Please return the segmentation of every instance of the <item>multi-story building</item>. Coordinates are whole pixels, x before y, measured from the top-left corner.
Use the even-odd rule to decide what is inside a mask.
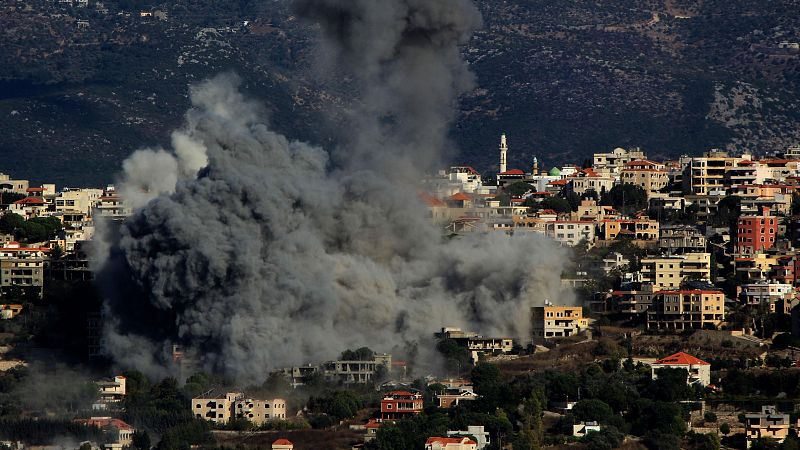
[[[284,399],[256,400],[246,397],[240,392],[228,392],[215,395],[207,395],[192,399],[192,413],[195,417],[220,424],[224,424],[234,418],[245,418],[257,425],[270,420],[286,418],[286,403]]]
[[[477,443],[469,438],[465,437],[429,437],[425,444],[425,450],[477,450]]]
[[[761,438],[765,438],[772,439],[780,443],[784,441],[788,435],[791,424],[790,414],[779,413],[774,405],[766,405],[761,408],[761,413],[749,413],[745,415],[746,447],[750,448],[755,441]]]
[[[723,322],[725,317],[724,295],[721,291],[705,290],[679,290],[675,291],[660,291],[653,298],[653,303],[647,313],[647,328],[674,330],[716,328]]]
[[[795,289],[791,284],[771,282],[772,281],[759,281],[761,282],[751,283],[741,285],[740,297],[742,304],[749,307],[768,306],[769,310],[774,313],[789,314],[792,307],[797,304]]]
[[[610,191],[616,181],[615,177],[610,175],[601,175],[590,168],[586,168],[576,173],[568,178],[569,188],[576,194],[581,196],[591,191],[599,195],[604,192]]]
[[[778,233],[778,218],[769,215],[769,209],[765,208],[763,215],[742,216],[738,218],[735,247],[737,255],[742,256],[748,256],[772,248],[775,244]]]
[[[682,369],[687,371],[687,385],[698,384],[702,386],[708,386],[710,382],[711,367],[709,363],[684,352],[679,352],[658,360],[651,364],[652,378],[657,379],[659,371],[665,369]]]
[[[243,398],[243,394],[236,392],[229,392],[213,395],[207,395],[192,399],[192,414],[197,418],[205,419],[205,420],[221,424],[226,424],[231,418],[235,418],[235,404],[237,399]]]
[[[591,246],[595,239],[595,234],[596,224],[592,221],[555,221],[545,223],[546,235],[547,235],[561,244],[572,247],[585,243]]]
[[[7,192],[12,192],[18,194],[25,195],[29,186],[29,180],[19,180],[13,179],[8,175],[0,172],[0,191]]]
[[[645,154],[638,148],[628,150],[621,148],[616,148],[608,153],[596,153],[593,157],[593,168],[598,172],[610,175],[618,175],[628,162],[638,160],[646,160]]]
[[[24,247],[16,242],[9,242],[0,248],[0,289],[5,292],[11,288],[20,288],[34,293],[41,297],[43,293],[44,267],[45,255],[50,249],[37,247]]]
[[[652,285],[642,283],[640,287],[623,289],[613,291],[608,298],[606,310],[633,318],[638,316],[643,317],[653,303],[653,298],[656,294]]]
[[[672,225],[670,226],[664,226],[660,228],[659,249],[668,254],[681,254],[705,251],[707,242],[705,237],[696,227],[688,225]]]
[[[247,419],[255,425],[260,425],[271,420],[281,420],[286,419],[286,403],[284,399],[277,398],[275,399],[261,400],[243,397],[238,399],[234,402],[234,417]]]
[[[659,237],[659,221],[644,218],[642,219],[629,219],[603,220],[599,226],[601,239],[608,241],[617,239],[619,237],[625,237],[638,240],[657,240]]]
[[[631,184],[639,186],[648,193],[648,198],[651,193],[659,192],[669,185],[669,177],[664,165],[647,160],[636,160],[627,163],[621,173],[620,179],[622,184]]]
[[[381,401],[381,418],[383,421],[390,420],[400,420],[418,415],[423,411],[423,398],[421,394],[407,391],[392,391],[385,394]]]
[[[733,167],[737,167],[742,160],[751,160],[750,155],[745,155],[742,157],[733,157],[724,152],[718,151],[706,152],[703,157],[696,157],[686,158],[682,161],[685,165],[683,180],[683,188],[685,193],[703,196],[722,196],[726,195],[725,180],[726,172]]]
[[[588,327],[588,320],[584,318],[582,308],[578,306],[574,307],[568,306],[554,306],[546,302],[546,306],[536,307],[532,307],[532,333],[534,342],[539,343],[554,338],[574,336]]]
[[[467,348],[470,352],[471,362],[476,363],[480,360],[481,356],[489,356],[497,354],[509,353],[512,351],[514,342],[512,338],[504,337],[485,337],[475,333],[465,332],[462,329],[454,327],[443,327],[440,332],[433,334],[438,339],[450,339],[456,342],[460,346]]]
[[[109,405],[115,405],[122,401],[126,394],[126,376],[118,375],[110,380],[102,380],[96,382],[99,390],[99,396],[97,401],[92,406],[93,409],[98,410],[103,410],[108,409]]]
[[[710,253],[689,253],[684,255],[643,258],[641,262],[642,266],[641,272],[642,282],[652,284],[656,290],[671,289],[678,289],[685,280],[710,280]]]
[[[99,189],[70,189],[68,188],[58,193],[55,199],[55,209],[57,212],[70,213],[81,213],[91,217],[92,210],[99,202],[104,192]]]
[[[123,220],[132,214],[132,209],[116,192],[115,188],[112,186],[108,186],[98,201],[93,216],[101,217],[116,220]]]
[[[382,353],[372,355],[374,359],[367,361],[345,360],[331,361],[327,362],[322,365],[322,373],[327,382],[345,384],[363,384],[371,382],[377,373],[382,371],[384,375],[388,375],[390,371],[392,363],[392,358],[390,354]]]

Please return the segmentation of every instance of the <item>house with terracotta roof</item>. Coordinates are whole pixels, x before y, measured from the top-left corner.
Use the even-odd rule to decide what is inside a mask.
[[[272,450],[293,450],[294,448],[293,443],[287,439],[284,438],[280,438],[273,442],[271,446]]]
[[[463,437],[429,437],[425,445],[425,450],[477,450],[477,443],[469,438]]]
[[[620,183],[637,185],[647,192],[649,197],[650,193],[658,192],[666,187],[669,183],[669,176],[664,165],[647,160],[637,160],[626,163],[620,175]]]
[[[130,425],[120,419],[109,417],[92,417],[88,419],[77,419],[73,422],[89,427],[95,427],[107,433],[109,441],[103,447],[104,450],[119,450],[131,446],[133,435],[136,430]]]
[[[692,355],[683,352],[679,352],[660,359],[650,364],[652,373],[652,379],[657,379],[659,370],[666,369],[683,369],[687,371],[687,385],[698,384],[704,387],[710,385],[710,364]]]
[[[610,191],[616,181],[616,177],[609,175],[602,175],[596,172],[591,168],[585,168],[567,178],[569,182],[569,189],[579,196],[583,195],[592,190],[599,195],[604,192]]]
[[[49,206],[45,200],[41,197],[35,196],[31,197],[30,196],[13,202],[10,206],[8,210],[13,213],[20,215],[27,219],[44,215]]]

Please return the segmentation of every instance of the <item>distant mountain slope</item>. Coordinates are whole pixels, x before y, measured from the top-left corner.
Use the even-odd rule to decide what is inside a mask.
[[[779,48],[780,42],[800,42],[800,21],[795,20],[800,1],[753,2],[742,0],[620,0],[616,2],[524,0],[479,0],[486,24],[464,52],[477,74],[478,88],[462,100],[462,112],[451,134],[460,151],[453,161],[468,161],[483,170],[495,169],[499,133],[509,133],[511,166],[527,167],[535,154],[548,165],[581,160],[592,153],[618,146],[642,146],[652,157],[671,156],[717,147],[766,152],[800,141],[800,52]],[[122,159],[139,146],[168,143],[168,132],[180,123],[187,105],[187,84],[227,69],[242,75],[245,89],[268,105],[274,126],[288,135],[325,144],[333,142],[335,123],[321,119],[323,111],[333,118],[345,115],[352,95],[347,84],[325,85],[314,75],[312,33],[290,15],[287,0],[264,2],[213,2],[209,0],[178,0],[163,6],[167,20],[138,16],[140,5],[132,1],[107,1],[108,13],[31,0],[27,8],[21,1],[0,9],[0,115],[0,171],[61,185],[100,184],[112,181]]]

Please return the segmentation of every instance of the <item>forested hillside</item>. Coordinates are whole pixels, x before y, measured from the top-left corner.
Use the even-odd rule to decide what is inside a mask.
[[[693,153],[712,147],[769,152],[800,141],[800,51],[781,47],[782,42],[800,42],[799,0],[756,2],[741,0],[621,0],[616,2],[523,0],[478,0],[486,24],[463,52],[477,73],[478,87],[461,101],[461,113],[452,133],[457,153],[453,160],[470,162],[483,170],[494,169],[499,132],[509,133],[511,166],[527,167],[535,154],[547,165],[581,161],[588,154],[618,146],[640,146],[654,157]],[[207,0],[180,0],[162,3],[133,0],[108,1],[82,8],[45,0],[9,1],[0,6],[0,103],[0,172],[65,185],[110,183],[122,159],[139,146],[167,144],[170,130],[179,124],[188,105],[187,84],[229,69],[243,77],[245,90],[268,105],[273,126],[290,136],[322,144],[335,142],[337,123],[356,96],[349,85],[326,82],[314,65],[314,30],[292,17],[288,0],[219,2]]]

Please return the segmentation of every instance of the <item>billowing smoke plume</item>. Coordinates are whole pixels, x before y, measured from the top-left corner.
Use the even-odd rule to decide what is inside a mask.
[[[529,339],[529,307],[563,296],[559,278],[564,255],[558,247],[538,236],[476,234],[455,239],[442,238],[442,230],[431,224],[411,182],[417,169],[437,160],[446,144],[446,129],[458,94],[470,86],[470,76],[457,51],[481,19],[467,0],[299,0],[296,8],[302,16],[321,22],[327,48],[360,79],[363,109],[353,118],[354,140],[341,148],[334,163],[325,150],[279,136],[261,121],[258,107],[238,94],[235,76],[220,76],[193,89],[186,127],[173,138],[174,151],[139,151],[126,162],[122,179],[129,195],[141,195],[136,214],[119,229],[99,278],[114,286],[107,307],[106,348],[118,362],[158,375],[168,372],[170,344],[179,343],[200,359],[206,368],[248,381],[263,379],[266,369],[333,358],[345,348],[368,346],[383,352],[426,340],[441,326],[454,325],[481,332]]]

